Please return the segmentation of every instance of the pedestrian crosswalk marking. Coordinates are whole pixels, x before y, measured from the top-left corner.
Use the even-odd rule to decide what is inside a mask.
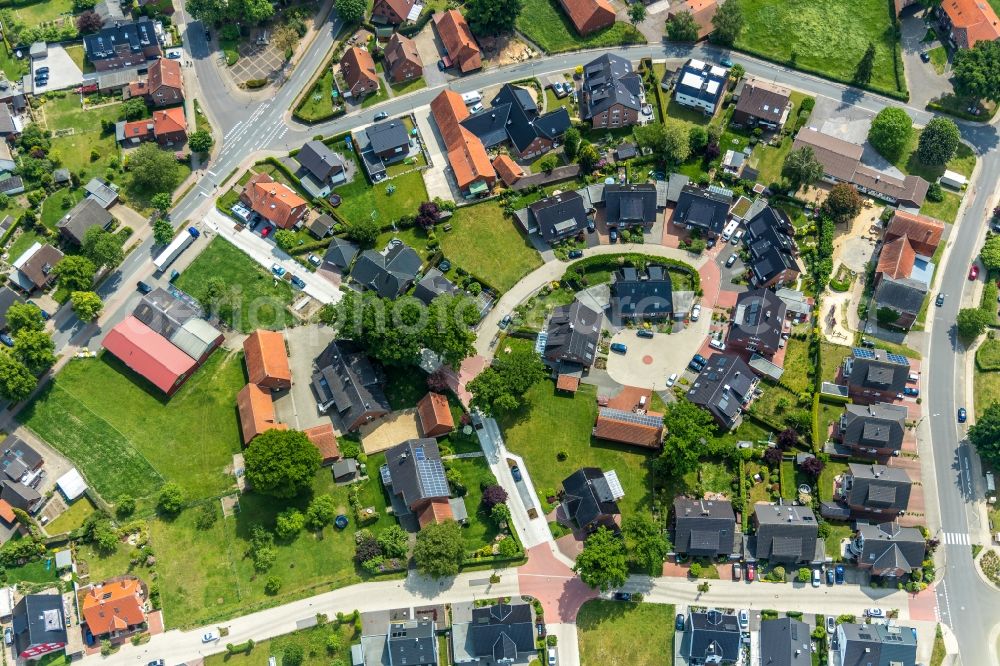
[[[965,545],[967,546],[971,544],[968,533],[943,532],[943,540],[945,544],[952,545]]]

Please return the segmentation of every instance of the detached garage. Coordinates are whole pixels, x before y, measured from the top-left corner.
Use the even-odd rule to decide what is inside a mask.
[[[76,468],[73,468],[60,477],[56,482],[57,486],[68,502],[72,502],[84,494],[87,488],[86,482]]]

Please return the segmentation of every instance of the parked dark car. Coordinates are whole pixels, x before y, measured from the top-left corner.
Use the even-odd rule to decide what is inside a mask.
[[[304,289],[306,285],[304,281],[300,277],[292,275],[291,282],[293,286],[300,289]]]
[[[152,287],[146,283],[142,281],[137,281],[137,287],[138,291],[143,294],[147,294],[152,291]]]
[[[935,302],[938,307],[942,306],[944,302],[945,298],[945,296],[943,293],[939,293],[936,298]]]
[[[645,338],[650,339],[654,337],[654,332],[648,329],[642,328],[638,329],[636,333],[637,337]]]
[[[843,565],[837,565],[835,568],[835,582],[837,585],[844,584],[845,576],[845,569]]]
[[[569,250],[568,257],[571,259],[575,259],[579,258],[583,256],[583,251],[579,249]]]
[[[613,595],[614,600],[619,601],[624,601],[626,602],[631,601],[631,594],[626,592],[618,592]]]
[[[966,408],[962,407],[958,409],[957,418],[959,423],[965,423],[967,419],[967,413]]]
[[[510,325],[512,318],[510,314],[506,314],[501,320],[498,325],[499,329],[504,329]]]
[[[437,67],[441,72],[445,71],[446,67],[445,62],[441,59],[440,58],[437,62]]]
[[[695,354],[691,360],[695,362],[700,365],[705,365],[707,362],[706,358],[700,354]]]
[[[930,60],[930,56],[928,52],[924,51],[920,53],[920,58],[924,63],[928,63]]]
[[[375,114],[374,119],[375,122],[388,118],[388,113],[384,111],[382,111]]]
[[[728,268],[732,267],[735,263],[737,259],[737,255],[734,253],[730,255],[725,264],[726,267]]]
[[[618,235],[617,230],[612,229],[609,233],[609,237],[610,243],[616,243],[618,239]]]
[[[915,397],[919,395],[919,389],[912,387],[905,387],[903,390],[904,395],[908,396]]]
[[[14,345],[14,341],[10,335],[6,333],[0,333],[0,343],[12,348]]]
[[[51,315],[31,300],[28,300],[27,303],[34,306],[39,308],[41,316],[44,321],[48,321],[50,319]]]
[[[511,467],[511,473],[513,478],[515,482],[520,482],[523,478],[520,469],[516,466]]]
[[[683,631],[685,627],[685,614],[677,614],[675,620],[675,631]]]
[[[834,585],[835,579],[833,569],[826,569],[826,581],[827,585]]]
[[[612,343],[610,346],[610,350],[613,352],[623,354],[627,353],[627,346],[622,343]]]

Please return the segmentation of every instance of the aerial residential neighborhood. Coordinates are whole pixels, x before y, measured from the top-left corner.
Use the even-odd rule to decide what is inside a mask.
[[[0,287],[0,617],[5,663],[230,666],[664,665],[944,666],[1000,664],[1000,525],[995,475],[1000,471],[1000,156],[995,133],[1000,92],[1000,0],[660,0],[341,0],[264,3],[247,0],[19,0],[0,7],[0,250],[6,283]]]

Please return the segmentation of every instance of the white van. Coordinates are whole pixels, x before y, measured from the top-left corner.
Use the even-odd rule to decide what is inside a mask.
[[[740,223],[736,220],[733,220],[725,227],[723,232],[722,237],[723,242],[727,242],[731,237],[738,227]]]
[[[473,91],[466,93],[462,94],[462,99],[465,105],[470,105],[478,103],[482,100],[482,94],[477,91]]]

